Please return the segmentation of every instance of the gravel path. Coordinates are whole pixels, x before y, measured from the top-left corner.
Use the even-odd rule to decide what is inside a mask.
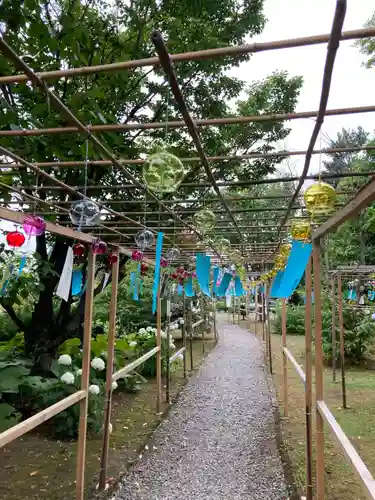
[[[276,445],[273,409],[273,393],[269,389],[261,346],[255,336],[237,326],[219,323],[220,340],[215,349],[211,352],[198,372],[189,382],[176,404],[172,408],[168,417],[161,424],[156,431],[151,448],[126,476],[113,500],[278,500],[289,498],[279,454]]]

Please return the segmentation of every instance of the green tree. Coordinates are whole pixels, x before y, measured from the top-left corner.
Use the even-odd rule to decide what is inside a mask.
[[[208,1],[172,1],[140,0],[136,2],[92,0],[3,0],[0,9],[3,31],[8,42],[35,71],[57,70],[62,68],[110,63],[153,56],[155,51],[149,37],[156,28],[162,32],[172,53],[244,43],[246,39],[260,33],[265,25],[262,0],[226,0],[219,3]],[[84,123],[94,124],[160,121],[180,119],[179,113],[160,68],[140,68],[131,70],[69,78],[48,82],[52,89]],[[263,81],[246,86],[243,81],[228,76],[227,69],[250,59],[249,54],[237,57],[184,62],[176,65],[177,76],[191,113],[198,118],[214,118],[234,114],[281,113],[294,111],[302,81],[283,72],[275,73]],[[17,316],[14,299],[18,292],[16,283],[13,295],[1,303],[27,337],[26,345],[29,352],[54,351],[57,345],[76,332],[83,320],[84,295],[78,304],[57,302],[53,295],[64,262],[68,244],[65,238],[37,237],[39,288],[30,321]],[[1,87],[0,129],[41,128],[68,125],[41,92],[27,83]],[[203,146],[207,154],[233,155],[253,149],[271,152],[275,142],[286,137],[290,131],[280,121],[242,126],[202,129],[201,134]],[[110,167],[90,167],[86,175],[83,168],[46,170],[71,186],[87,184],[98,187],[89,191],[90,196],[110,204],[113,199],[124,201],[113,208],[130,216],[138,207],[125,201],[145,199],[140,189],[125,190],[103,191],[102,186],[127,183],[126,173]],[[3,137],[2,144],[29,161],[64,160],[84,160],[86,147],[85,138],[72,133],[30,137]],[[156,140],[165,139],[165,130],[98,133],[101,140],[120,158],[138,158],[151,150]],[[214,169],[217,179],[258,177],[274,171],[280,160],[276,158],[250,161],[216,164]],[[170,149],[181,157],[196,155],[192,143],[185,133],[170,129],[167,138]],[[32,185],[48,187],[48,181],[20,168],[10,180],[30,194]],[[41,200],[66,205],[75,198],[57,190],[39,190]],[[203,170],[192,166],[186,179],[197,181],[205,178]],[[0,59],[0,74],[7,75],[16,71],[4,58]],[[89,159],[101,159],[100,155],[90,144],[88,150]],[[69,221],[66,214],[44,217],[64,223]],[[183,188],[178,196],[195,196],[199,193]],[[139,167],[129,167],[137,178],[142,178]],[[170,217],[167,213],[159,218],[165,224]],[[1,192],[4,201],[8,200],[8,191]],[[99,261],[98,273],[106,265]],[[46,263],[53,273],[45,273]]]
[[[366,68],[371,68],[375,66],[375,37],[371,37],[369,38],[363,39],[356,42],[357,47],[359,47],[361,53],[365,55],[367,59],[364,64]],[[371,18],[365,23],[364,27],[375,27],[375,11]]]

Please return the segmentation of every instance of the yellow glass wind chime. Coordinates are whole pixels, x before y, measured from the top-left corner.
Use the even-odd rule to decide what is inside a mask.
[[[291,238],[288,238],[280,247],[278,255],[276,256],[273,269],[260,277],[260,282],[265,282],[275,277],[278,271],[284,270],[290,253],[291,247],[290,239],[306,242],[310,242],[312,230],[312,225],[319,217],[327,215],[333,211],[336,200],[336,192],[332,185],[323,182],[319,179],[316,183],[308,187],[304,193],[304,199],[306,208],[310,215],[310,219],[296,220],[292,221],[290,233]]]

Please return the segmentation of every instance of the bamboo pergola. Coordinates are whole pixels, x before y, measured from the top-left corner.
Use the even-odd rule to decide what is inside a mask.
[[[38,73],[31,69],[4,39],[0,37],[0,51],[21,73],[0,77],[0,84],[30,84],[42,91],[69,126],[20,130],[0,130],[0,137],[32,137],[44,135],[77,134],[90,142],[102,159],[93,161],[51,161],[32,163],[6,148],[0,147],[2,171],[11,174],[23,170],[36,175],[41,182],[33,186],[20,185],[13,187],[0,183],[3,188],[19,195],[21,200],[5,206],[23,207],[22,212],[0,207],[0,218],[21,224],[34,203],[41,215],[54,214],[59,223],[47,222],[47,231],[77,241],[91,243],[98,233],[106,239],[113,248],[114,253],[130,255],[132,250],[129,243],[138,229],[147,228],[165,233],[167,246],[176,244],[173,237],[176,231],[186,230],[201,238],[203,237],[188,217],[207,203],[195,198],[164,200],[155,195],[129,165],[142,166],[144,159],[117,158],[98,137],[97,133],[105,131],[115,133],[134,130],[150,130],[170,128],[187,130],[199,155],[183,159],[183,163],[195,165],[194,169],[203,167],[205,178],[201,182],[185,180],[179,188],[212,189],[216,197],[208,202],[217,204],[215,210],[220,216],[215,233],[225,236],[232,230],[234,248],[238,246],[248,262],[263,266],[272,263],[283,237],[287,235],[291,217],[308,218],[300,194],[304,182],[309,179],[370,178],[369,182],[358,192],[341,193],[353,197],[346,205],[337,204],[335,216],[323,219],[312,235],[315,300],[316,390],[317,461],[316,466],[316,500],[324,500],[324,422],[328,426],[363,484],[368,497],[375,500],[375,481],[333,417],[323,399],[322,323],[320,289],[320,240],[346,220],[356,215],[375,200],[375,172],[348,172],[340,174],[308,175],[312,155],[365,151],[372,152],[375,147],[315,149],[315,144],[325,117],[356,113],[373,113],[375,106],[327,109],[327,105],[335,59],[340,42],[375,36],[375,27],[342,32],[346,9],[346,0],[337,0],[331,33],[297,39],[219,48],[181,54],[170,55],[161,34],[155,31],[151,38],[158,56],[140,60]],[[194,119],[190,114],[174,70],[175,63],[227,56],[235,58],[241,55],[265,51],[307,46],[327,43],[327,52],[319,110],[294,113],[231,117],[216,119]],[[52,80],[155,66],[162,67],[183,119],[181,121],[95,125],[84,124],[47,85]],[[285,121],[315,117],[316,121],[307,150],[263,152],[258,151],[236,156],[206,156],[200,137],[200,127],[225,126],[273,121]],[[95,257],[91,250],[88,261],[84,339],[82,385],[78,392],[0,435],[0,446],[4,446],[75,403],[79,402],[81,411],[77,463],[76,500],[83,500],[89,376]],[[152,356],[156,357],[157,377],[157,412],[161,407],[161,319],[160,292],[158,298],[156,347],[118,372],[112,373],[113,350],[116,331],[116,308],[119,262],[112,264],[112,289],[109,316],[109,335],[103,448],[99,487],[105,488],[108,456],[112,382],[135,368]],[[306,157],[301,176],[221,181],[216,176],[213,162],[227,162],[229,171],[232,161],[245,161],[261,158],[282,158],[299,155]],[[302,377],[306,391],[307,499],[312,500],[312,417],[311,298],[311,261],[306,271],[306,376]],[[269,204],[248,209],[240,206],[248,197],[224,197],[221,187],[245,187],[289,182],[298,182],[292,194],[284,197],[259,197],[256,201],[268,202],[277,199],[286,200],[284,206],[272,208],[272,212],[281,212],[279,217],[257,216],[270,210]],[[86,233],[70,228],[67,217],[69,202],[50,202],[45,195],[56,191],[72,195],[76,199],[95,199],[105,215],[99,227],[93,227]],[[72,186],[62,182],[53,174],[61,169],[82,169],[86,164],[96,168],[109,167],[121,174],[128,184]],[[147,204],[159,206],[158,211],[140,212],[128,210],[128,206],[146,203],[137,199],[125,202],[111,197],[116,190],[128,188],[147,195]],[[287,416],[287,358],[296,369],[296,363],[286,344],[286,306],[283,302],[284,410]],[[198,245],[178,243],[184,257],[195,254]],[[204,250],[215,259],[221,257],[211,241]],[[186,311],[189,334],[201,322],[191,323],[191,309]],[[99,190],[104,199],[88,196],[93,190]],[[153,263],[154,251],[146,253],[148,262]],[[245,213],[253,213],[254,217],[244,217]],[[111,207],[126,206],[118,211]],[[140,222],[145,214],[146,222]]]

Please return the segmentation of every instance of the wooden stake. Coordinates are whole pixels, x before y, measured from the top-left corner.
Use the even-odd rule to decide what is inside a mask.
[[[322,333],[322,306],[321,299],[320,268],[320,248],[318,240],[313,242],[314,287],[315,303],[315,349],[316,353],[315,358],[316,399],[317,401],[323,401],[324,397],[323,364]],[[316,481],[317,485],[316,494],[316,500],[324,500],[324,438],[324,422],[322,416],[316,410],[316,456],[317,476]]]
[[[347,408],[346,382],[345,365],[345,357],[344,334],[343,309],[342,283],[341,275],[338,275],[337,282],[338,306],[339,325],[340,335],[340,359],[341,375],[342,397],[342,402],[343,408]]]
[[[159,351],[156,354],[156,410],[158,414],[161,413],[161,403],[162,381],[162,376],[161,355],[162,357],[161,348],[161,306],[160,287],[160,283],[159,283],[157,299],[157,315],[156,320],[157,324],[156,347],[159,347]]]
[[[83,339],[82,371],[81,380],[81,389],[86,391],[86,397],[80,401],[80,412],[79,431],[77,449],[76,482],[76,500],[84,500],[85,468],[86,447],[87,427],[88,394],[90,367],[91,349],[92,319],[95,270],[95,255],[90,247],[88,258],[87,273],[87,284],[85,296],[84,330]]]
[[[271,327],[270,323],[269,310],[268,285],[265,285],[265,314],[266,324],[267,340],[268,348],[269,360],[269,364],[270,374],[272,375],[273,371],[272,358],[272,354],[271,333]]]
[[[166,404],[169,405],[170,403],[170,386],[171,382],[170,377],[171,377],[170,368],[170,361],[169,361],[171,356],[170,347],[171,329],[170,329],[171,307],[171,303],[170,296],[168,296],[167,301],[167,327],[166,325],[167,331],[167,361],[168,359],[166,366]]]
[[[193,357],[193,338],[192,317],[192,299],[190,299],[188,303],[188,330],[190,357],[190,369],[192,372],[194,368]]]
[[[312,447],[312,351],[311,347],[312,343],[312,303],[311,305],[312,289],[311,262],[311,258],[310,258],[307,265],[305,273],[306,293],[305,320],[305,374],[306,378],[305,389],[305,402],[306,424],[306,500],[313,500],[313,483],[312,470],[313,466]]]
[[[283,379],[283,397],[284,417],[288,417],[288,362],[284,351],[282,348],[282,357]],[[287,311],[286,300],[284,297],[282,300],[282,347],[285,348],[287,347]]]
[[[337,277],[333,276],[332,283],[332,378],[333,382],[336,382],[336,285],[335,287],[336,278]]]
[[[108,340],[108,353],[107,358],[106,381],[103,426],[103,440],[101,456],[101,463],[99,479],[99,491],[106,489],[106,483],[108,460],[110,433],[109,429],[110,425],[112,394],[112,380],[114,361],[114,350],[116,334],[116,320],[117,302],[118,286],[119,264],[119,256],[117,252],[112,254],[118,258],[116,262],[112,264],[111,291],[111,296],[109,317]]]
[[[185,381],[187,378],[187,370],[186,349],[186,301],[185,292],[183,291],[182,299],[183,301],[183,314],[182,335],[182,340],[183,346],[185,349],[183,355],[183,371]]]

